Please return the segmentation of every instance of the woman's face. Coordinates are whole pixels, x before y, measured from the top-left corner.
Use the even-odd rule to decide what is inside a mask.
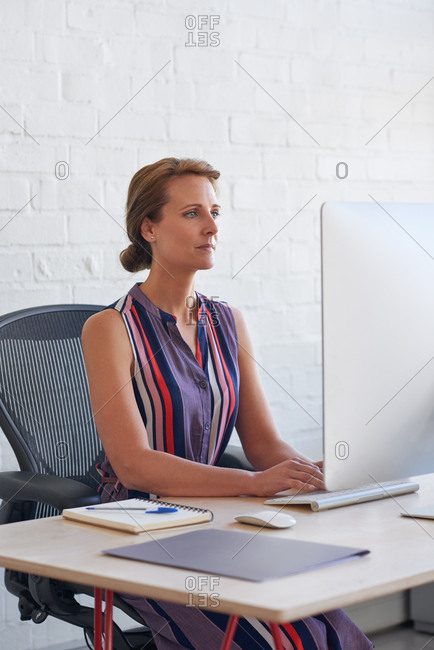
[[[164,268],[194,271],[211,268],[214,264],[215,250],[217,241],[218,227],[216,220],[219,214],[220,210],[212,184],[206,177],[191,174],[171,179],[168,184],[169,202],[163,206],[161,220],[157,223],[152,223],[145,220],[142,226],[142,236],[152,244],[153,258]]]

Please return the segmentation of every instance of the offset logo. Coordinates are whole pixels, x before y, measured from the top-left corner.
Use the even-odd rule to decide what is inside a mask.
[[[191,296],[187,296],[185,303],[188,310],[189,310],[188,321],[184,324],[187,326],[196,326],[196,323],[193,319],[193,314],[198,306],[198,302],[196,296],[189,295]],[[214,310],[210,313],[205,310],[203,310],[199,320],[203,327],[206,324],[207,312],[210,317],[214,327],[219,327],[219,320],[217,312]],[[210,299],[211,301],[218,300],[220,296],[211,296]]]
[[[204,607],[213,608],[218,607],[220,594],[215,591],[218,586],[220,581],[220,577],[214,576],[203,575],[201,576],[188,576],[185,581],[185,587],[188,593],[188,601],[185,607]],[[194,593],[197,590],[197,602],[194,602]]]
[[[187,41],[185,44],[186,47],[217,47],[220,43],[219,32],[215,31],[215,27],[220,23],[220,15],[187,15],[185,21],[185,26],[187,30]]]

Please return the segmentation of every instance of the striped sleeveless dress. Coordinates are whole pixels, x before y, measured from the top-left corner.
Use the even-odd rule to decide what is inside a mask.
[[[179,333],[175,317],[157,308],[135,284],[128,294],[109,307],[119,311],[123,318],[132,346],[135,362],[134,375],[132,381],[138,408],[144,422],[151,448],[201,463],[216,464],[224,452],[234,427],[238,406],[239,379],[237,334],[233,315],[227,303],[210,300],[196,293],[198,304],[198,328],[196,356]],[[151,629],[159,650],[218,650],[221,646],[228,621],[228,615],[184,605],[175,604],[123,594],[122,598],[133,606]],[[334,610],[325,614],[281,625],[283,646],[287,650],[370,650],[373,645],[341,610]],[[266,624],[252,618],[244,618],[240,620],[231,650],[254,650],[274,648],[271,632]],[[103,502],[137,496],[157,496],[125,489],[117,479],[107,457],[98,469],[102,477],[101,494]]]

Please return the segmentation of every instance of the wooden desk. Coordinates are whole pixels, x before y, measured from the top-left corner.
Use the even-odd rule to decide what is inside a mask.
[[[267,621],[285,622],[316,614],[333,608],[346,606],[426,583],[434,580],[434,521],[403,518],[398,513],[412,506],[434,505],[434,475],[418,478],[421,486],[419,493],[317,513],[302,507],[284,508],[298,519],[295,527],[283,530],[264,529],[260,534],[278,537],[368,548],[372,552],[366,557],[284,578],[258,583],[220,577],[212,592],[217,594],[219,612],[244,616],[253,616]],[[190,576],[200,576],[191,571],[111,558],[102,554],[100,550],[123,545],[141,543],[151,538],[147,533],[132,535],[56,518],[46,519],[0,526],[0,566],[101,588],[166,600],[186,605],[194,602],[204,608],[203,587],[193,588]],[[209,526],[257,533],[259,529],[234,522],[233,515],[262,508],[263,498],[241,498],[167,499],[175,502],[207,507],[213,510],[216,519]],[[161,540],[174,534],[174,529],[152,534],[152,538]],[[178,529],[179,535],[193,528]],[[213,598],[209,608],[216,606]]]

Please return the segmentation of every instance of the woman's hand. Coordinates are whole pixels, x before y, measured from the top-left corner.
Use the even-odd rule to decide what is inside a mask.
[[[315,463],[303,458],[295,457],[284,461],[266,470],[254,473],[254,494],[258,496],[272,496],[278,492],[292,488],[300,492],[311,492],[317,489],[324,489],[323,475],[322,470],[322,462]]]

